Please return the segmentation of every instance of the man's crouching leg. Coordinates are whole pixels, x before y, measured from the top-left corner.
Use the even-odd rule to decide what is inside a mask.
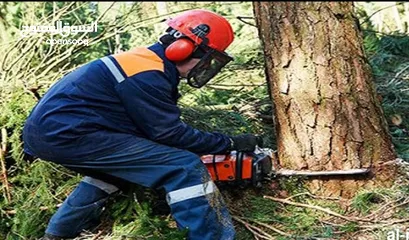
[[[104,205],[110,195],[118,191],[117,187],[97,179],[89,177],[85,177],[63,203],[50,220],[45,234],[65,238],[72,238],[77,236],[83,229],[89,229],[98,225]]]
[[[207,170],[199,158],[195,155],[190,155],[190,159],[186,159],[188,164],[184,166],[184,171],[179,178],[175,177],[174,180],[166,184],[167,192],[167,201],[171,209],[172,215],[180,229],[184,229],[188,230],[188,240],[232,240],[235,236],[235,230],[229,212],[221,195],[217,187],[212,180]]]

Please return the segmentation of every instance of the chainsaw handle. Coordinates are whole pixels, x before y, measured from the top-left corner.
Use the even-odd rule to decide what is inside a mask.
[[[236,181],[241,181],[242,179],[243,164],[243,160],[244,154],[243,152],[237,152],[236,155],[236,178],[235,176]]]

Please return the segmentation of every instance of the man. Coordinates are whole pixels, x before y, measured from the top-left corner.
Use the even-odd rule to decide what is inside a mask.
[[[188,239],[234,239],[235,232],[229,213],[208,172],[198,156],[205,154],[222,154],[233,150],[244,151],[253,151],[257,143],[256,137],[251,134],[229,136],[219,133],[204,132],[193,128],[180,120],[180,111],[176,104],[179,96],[177,87],[181,78],[185,78],[192,87],[200,88],[218,73],[232,58],[224,51],[230,45],[234,38],[231,26],[226,19],[215,13],[205,10],[189,10],[168,21],[169,28],[158,42],[146,48],[137,48],[119,54],[107,56],[89,63],[68,74],[50,88],[35,107],[26,122],[23,133],[26,154],[54,162],[86,175],[50,220],[44,239],[72,238],[95,224],[108,197],[120,189],[123,181],[165,191],[172,215],[180,229],[188,229]]]

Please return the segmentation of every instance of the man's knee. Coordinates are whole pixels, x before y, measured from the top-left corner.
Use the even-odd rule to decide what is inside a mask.
[[[209,174],[206,168],[198,155],[195,154],[188,151],[180,151],[175,155],[170,159],[172,159],[168,169],[173,169],[166,173],[166,177],[162,179],[164,180],[161,185],[165,188],[166,193],[180,189],[196,185],[201,184],[210,180]]]
[[[202,161],[199,156],[193,153],[186,151],[183,156],[183,167],[185,171],[185,176],[189,181],[196,182],[195,179],[200,179],[202,183],[210,181],[211,179],[210,175],[207,169]]]
[[[91,177],[87,176],[83,178],[82,182],[86,183],[95,187],[99,189],[109,195],[110,195],[120,190],[119,189],[117,186],[116,186],[105,181]]]
[[[180,160],[181,160],[184,167],[192,169],[199,168],[203,168],[204,166],[203,162],[202,161],[198,155],[188,151],[182,151],[182,152],[180,155]]]
[[[110,195],[116,192],[118,188],[110,184],[101,181],[97,179],[94,179],[89,177],[85,177],[78,185],[70,195],[67,200],[67,203],[72,207],[83,207],[90,204],[107,200]]]

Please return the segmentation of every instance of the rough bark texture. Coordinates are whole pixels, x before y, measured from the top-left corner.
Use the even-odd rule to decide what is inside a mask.
[[[353,12],[353,2],[254,2],[254,12],[265,54],[267,78],[269,82],[273,99],[274,113],[278,143],[278,157],[282,167],[295,170],[338,170],[373,167],[372,179],[316,179],[308,182],[310,189],[316,193],[349,197],[362,187],[377,185],[389,186],[393,179],[395,167],[382,165],[382,163],[396,159],[387,124],[372,82],[372,73],[364,53],[361,33]]]

